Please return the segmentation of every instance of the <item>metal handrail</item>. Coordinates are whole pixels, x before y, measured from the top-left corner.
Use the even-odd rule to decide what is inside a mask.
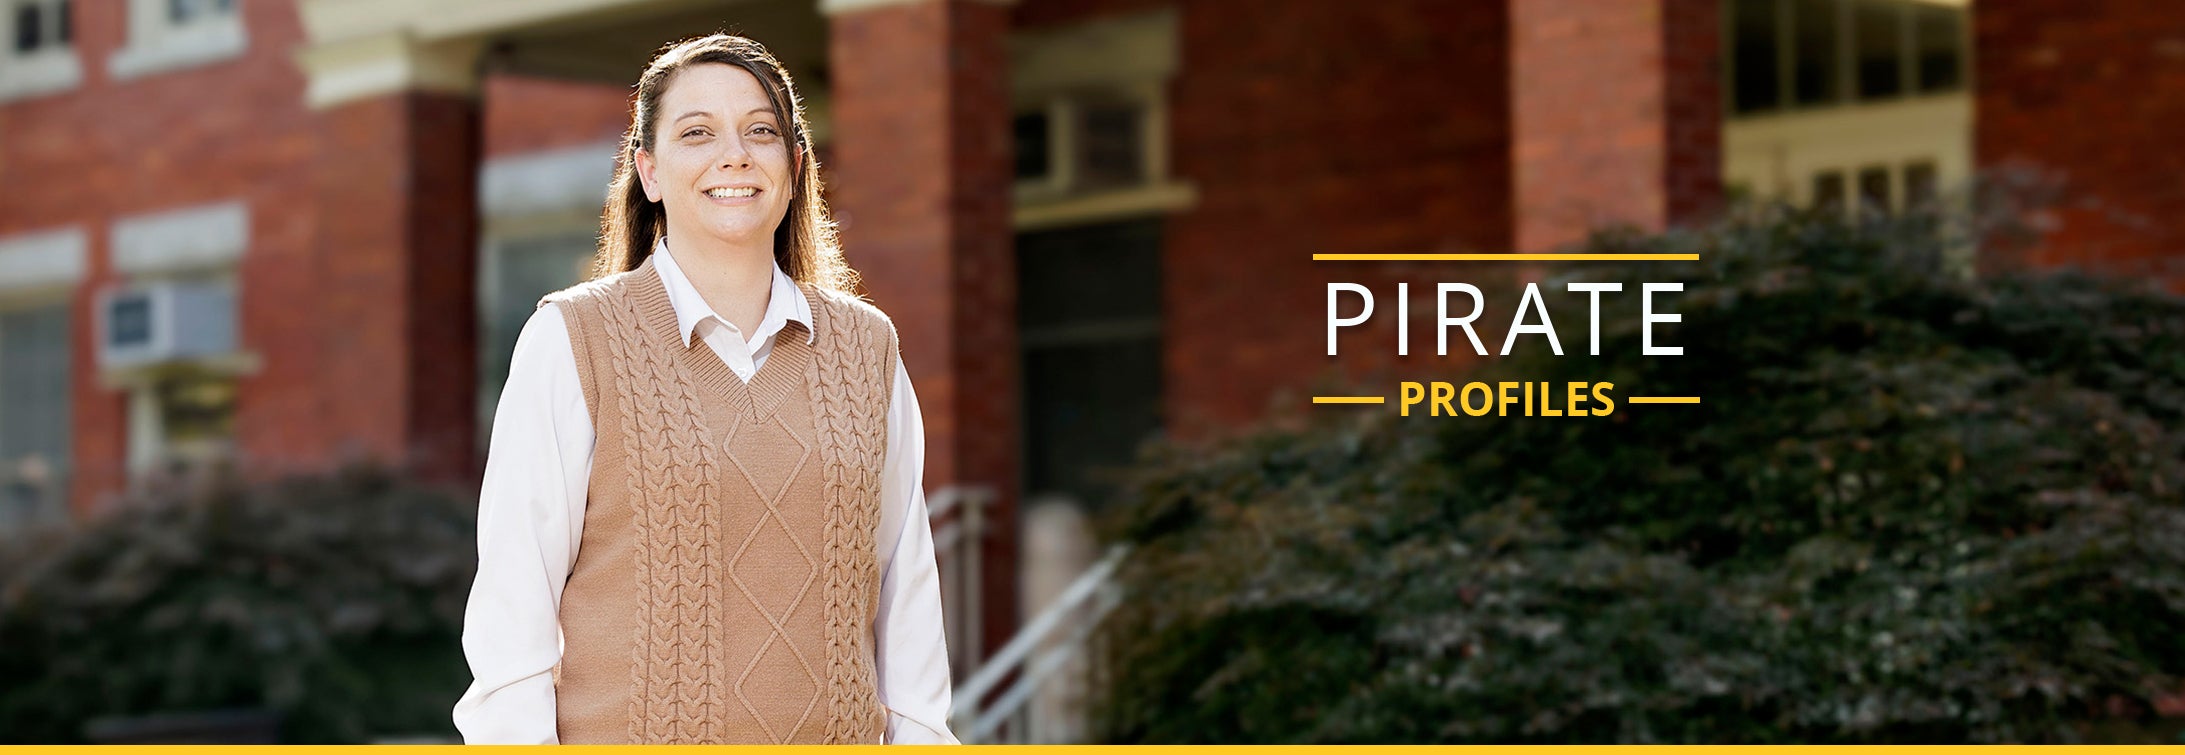
[[[942,571],[944,614],[953,619],[947,622],[947,642],[960,673],[972,674],[982,665],[980,652],[983,645],[983,548],[988,518],[983,510],[995,499],[992,489],[976,486],[946,486],[935,491],[929,498],[928,522],[942,522],[933,528],[934,551]]]
[[[990,658],[985,660],[955,692],[950,725],[965,732],[964,742],[982,741],[1028,703],[1033,691],[1087,642],[1097,622],[1115,603],[1108,599],[1093,604],[1092,614],[1076,624],[1065,642],[1034,659],[1033,651],[1073,615],[1101,594],[1129,551],[1127,544],[1111,547],[1102,559],[1076,578],[1054,601],[1020,629],[1016,635]],[[981,703],[1000,683],[1021,669],[1023,675],[989,707]]]

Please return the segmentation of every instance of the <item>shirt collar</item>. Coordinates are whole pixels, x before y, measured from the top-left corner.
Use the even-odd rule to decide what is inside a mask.
[[[707,319],[718,319],[727,323],[703,300],[670,254],[664,236],[656,243],[653,255],[656,270],[661,278],[671,305],[677,316],[679,332],[686,349],[690,344],[695,328]],[[790,320],[804,324],[808,345],[816,340],[809,303],[799,288],[776,261],[772,267],[771,285],[768,306],[755,333],[745,335],[747,340],[754,343],[782,329]]]

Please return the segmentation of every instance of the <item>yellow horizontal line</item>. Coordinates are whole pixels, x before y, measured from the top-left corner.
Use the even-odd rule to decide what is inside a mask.
[[[1699,261],[1699,254],[1695,253],[1425,253],[1408,254],[1323,253],[1314,255],[1314,261],[1490,261],[1497,262],[1548,261]]]
[[[1327,753],[1440,755],[1460,751],[1445,745],[1019,745],[980,745],[982,753],[1114,753],[1118,755],[1320,755]],[[1891,752],[1944,753],[1955,755],[2047,755],[2055,750],[2038,750],[2042,745],[1617,745],[1613,751],[1621,755],[1674,755],[1680,753],[1795,753],[1803,755],[1866,755]],[[474,746],[438,744],[378,744],[370,745],[250,745],[243,752],[339,755],[377,749],[405,755],[436,753],[471,755],[480,751]],[[6,751],[62,755],[80,755],[84,753],[168,753],[174,755],[206,755],[222,745],[9,745]],[[1600,746],[1558,745],[1468,745],[1461,752],[1494,755],[1591,755],[1609,750]],[[644,745],[582,745],[567,745],[571,752],[583,754],[634,753],[659,752]],[[743,745],[737,752],[789,754],[811,752],[808,745]],[[2142,745],[2081,745],[2075,749],[2118,753],[2146,751]],[[880,745],[851,745],[842,752],[879,752]]]
[[[1381,396],[1314,396],[1312,402],[1316,404],[1385,404],[1385,397]]]
[[[1676,397],[1641,397],[1633,396],[1626,399],[1628,403],[1635,404],[1701,404],[1701,398],[1696,396]]]

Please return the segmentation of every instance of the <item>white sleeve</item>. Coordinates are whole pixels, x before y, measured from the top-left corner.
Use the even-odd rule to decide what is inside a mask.
[[[562,593],[580,541],[594,438],[564,317],[552,303],[536,310],[524,326],[514,348],[508,377],[496,409],[478,508],[478,570],[467,605],[461,641],[475,681],[453,708],[453,720],[467,743],[558,743],[553,671],[562,653],[558,611]]]
[[[888,418],[887,440],[881,485],[882,520],[877,542],[881,549],[881,589],[874,628],[879,697],[887,710],[886,744],[959,744],[947,725],[951,704],[951,683],[937,567],[922,485],[924,438],[922,418],[912,385],[898,356]]]

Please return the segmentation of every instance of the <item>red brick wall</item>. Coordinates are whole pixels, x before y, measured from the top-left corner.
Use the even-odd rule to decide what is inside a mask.
[[[974,0],[929,0],[846,13],[829,19],[834,115],[830,200],[840,223],[849,262],[863,274],[869,295],[897,324],[905,367],[915,382],[927,432],[925,484],[930,490],[950,485],[989,486],[1003,497],[989,521],[998,533],[1015,533],[1018,460],[1016,278],[1009,210],[1010,170],[1005,8]],[[1016,615],[1016,574],[1006,567],[986,571],[984,630],[992,652],[1010,635]],[[986,564],[1015,564],[1013,537],[986,540]]]
[[[1663,0],[1664,77],[1667,124],[1666,184],[1668,221],[1672,226],[1705,222],[1720,210],[1723,198],[1721,130],[1725,95],[1722,88],[1721,37],[1722,0]]]
[[[630,98],[638,71],[632,68],[630,84],[612,85],[505,75],[490,76],[483,86],[482,121],[484,151],[487,159],[529,152],[594,144],[619,139],[628,127]]]
[[[1720,193],[1719,134],[1721,92],[1716,68],[1719,0],[1526,0],[1512,3],[1511,33],[1515,140],[1513,147],[1517,212],[1516,245],[1519,251],[1550,251],[1580,242],[1595,228],[1623,224],[1656,231],[1678,220],[1696,219],[1713,205]]]
[[[309,310],[325,322],[319,383],[324,413],[312,425],[328,428],[329,460],[395,463],[440,481],[466,480],[473,471],[477,354],[475,297],[477,124],[474,103],[449,94],[392,94],[344,104],[318,113],[320,149],[309,165],[313,181],[312,199],[321,219],[315,246],[319,255],[320,297]]]
[[[1183,6],[1182,69],[1171,90],[1174,170],[1199,190],[1199,206],[1170,220],[1164,264],[1165,375],[1169,426],[1185,436],[1263,416],[1274,405],[1303,412],[1311,383],[1339,363],[1354,374],[1441,366],[1429,351],[1398,364],[1393,350],[1393,279],[1434,280],[1412,265],[1312,262],[1313,253],[1500,251],[1511,244],[1508,152],[1510,125],[1505,13],[1499,3],[1419,0],[1360,3],[1284,0],[1277,2],[1195,2]],[[1349,339],[1339,360],[1326,356],[1324,296],[1329,281],[1366,282],[1380,294],[1380,330]]]
[[[471,322],[473,219],[467,216],[477,149],[496,156],[600,142],[620,135],[626,121],[625,87],[501,76],[486,82],[484,111],[440,97],[389,99],[367,119],[322,118],[304,105],[304,78],[292,55],[304,36],[292,2],[242,2],[249,47],[236,59],[116,82],[107,75],[106,60],[126,42],[125,3],[76,0],[76,47],[86,77],[80,87],[54,95],[0,104],[0,185],[36,189],[0,192],[0,236],[73,224],[88,232],[90,276],[74,293],[72,506],[87,512],[126,484],[127,395],[101,383],[95,352],[95,292],[112,281],[109,226],[118,219],[203,203],[243,199],[251,211],[250,245],[238,267],[240,343],[261,365],[239,379],[236,430],[242,465],[254,470],[310,469],[370,448],[384,458],[423,461],[439,476],[460,476],[475,463],[468,428],[475,353]],[[326,164],[328,144],[401,139],[351,167],[386,173],[361,177]],[[325,218],[315,197],[352,188],[390,204],[373,213],[365,199]],[[403,312],[374,316],[374,300],[390,291],[415,292],[417,305]],[[369,260],[360,251],[417,243],[432,249],[418,256]],[[372,286],[350,274],[375,265],[393,265]],[[416,172],[393,160],[408,155],[420,157]],[[464,208],[456,213],[431,211],[436,206]]]
[[[2033,253],[2033,262],[2077,265],[2160,282],[2174,290],[2185,290],[2185,205],[2185,150],[2178,135],[2185,120],[2185,7],[2169,0],[2087,0],[2065,3],[2024,0],[1982,0],[1974,5],[1975,161],[1981,171],[2030,168],[2060,183],[2060,204],[2031,220],[2050,230]]]
[[[1458,373],[1471,358],[1433,356],[1431,282],[1458,279],[1494,289],[1529,271],[1482,265],[1311,262],[1315,252],[1457,252],[1547,248],[1582,239],[1593,225],[1623,221],[1653,228],[1706,217],[1720,202],[1716,0],[1511,0],[1507,2],[1372,2],[1198,0],[1180,3],[1183,66],[1171,89],[1174,170],[1200,190],[1199,206],[1169,219],[1164,286],[1168,425],[1186,435],[1306,410],[1310,393],[1357,380],[1380,386],[1391,374]],[[1325,285],[1332,280],[1364,283],[1377,292],[1374,325],[1345,332],[1341,357],[1325,356]],[[1019,6],[1018,25],[1047,27],[1172,4],[1131,0],[1054,0]],[[1412,354],[1395,356],[1394,281],[1412,281]]]
[[[251,205],[251,246],[239,267],[240,335],[245,349],[262,358],[262,368],[242,379],[236,429],[248,463],[259,457],[307,456],[322,445],[323,426],[301,420],[318,410],[313,356],[323,324],[305,315],[315,291],[311,273],[312,212],[297,199],[308,195],[312,138],[302,103],[303,79],[291,56],[302,29],[290,3],[240,3],[249,31],[249,47],[241,58],[117,82],[108,78],[106,60],[126,41],[124,2],[76,1],[76,45],[86,78],[70,92],[0,105],[0,187],[0,235],[67,224],[80,225],[89,233],[91,276],[76,292],[74,376],[73,504],[80,512],[94,508],[104,493],[121,487],[127,450],[125,394],[101,385],[95,360],[93,293],[111,279],[107,262],[110,224],[118,218],[241,197]]]

